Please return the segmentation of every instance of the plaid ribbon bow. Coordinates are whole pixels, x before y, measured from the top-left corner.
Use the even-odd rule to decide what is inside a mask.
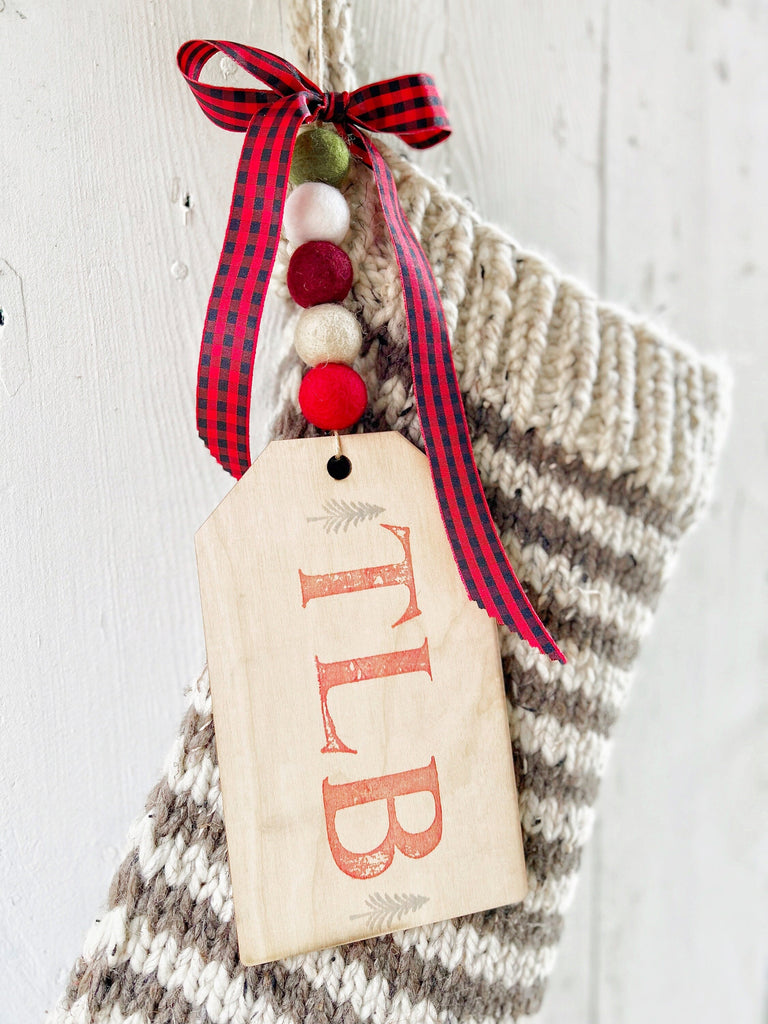
[[[409,75],[370,84],[348,93],[324,93],[285,59],[255,48],[224,41],[193,40],[183,44],[177,55],[178,66],[206,116],[223,129],[245,133],[224,243],[206,315],[198,372],[197,409],[199,435],[222,466],[238,479],[251,465],[248,430],[253,363],[264,298],[276,256],[292,153],[299,127],[314,121],[334,122],[346,134],[352,150],[371,167],[399,268],[405,304],[415,400],[438,503],[456,563],[469,597],[553,660],[566,661],[538,617],[515,576],[495,528],[476,467],[442,305],[430,265],[402,209],[390,169],[367,133],[392,132],[412,147],[428,148],[446,139],[452,130],[435,85],[429,75]],[[199,82],[203,66],[220,51],[270,89],[221,88]]]

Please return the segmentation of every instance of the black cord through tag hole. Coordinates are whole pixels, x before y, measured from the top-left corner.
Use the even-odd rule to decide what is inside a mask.
[[[332,456],[327,463],[327,470],[330,476],[336,480],[341,480],[345,479],[350,475],[352,466],[349,458],[342,454],[341,456],[336,455]]]

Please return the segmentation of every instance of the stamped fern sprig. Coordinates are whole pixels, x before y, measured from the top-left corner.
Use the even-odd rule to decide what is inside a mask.
[[[383,507],[367,502],[338,500],[334,499],[324,503],[322,507],[326,514],[322,516],[315,516],[307,517],[307,522],[323,522],[323,528],[326,533],[341,531],[346,532],[350,526],[356,526],[363,521],[373,519],[385,511]]]
[[[376,892],[366,898],[365,904],[369,909],[361,913],[350,915],[350,920],[365,919],[366,928],[372,929],[391,928],[399,918],[417,911],[429,901],[429,897],[417,894],[397,893],[393,894]]]

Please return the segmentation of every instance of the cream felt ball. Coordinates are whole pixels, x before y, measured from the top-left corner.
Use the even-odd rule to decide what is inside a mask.
[[[358,319],[348,310],[339,304],[325,303],[305,309],[299,317],[294,334],[294,345],[298,355],[307,365],[312,366],[328,363],[340,363],[351,365],[359,354],[362,343],[362,332]]]
[[[321,182],[305,182],[296,188],[288,198],[285,204],[283,220],[283,229],[286,236],[291,243],[298,245],[314,240],[327,240],[339,245],[349,230],[350,218],[349,208],[343,196],[336,188]]]

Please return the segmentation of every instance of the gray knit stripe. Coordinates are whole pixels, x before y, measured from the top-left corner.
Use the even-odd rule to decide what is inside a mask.
[[[524,754],[513,745],[513,755],[519,792],[524,786],[538,798],[552,796],[561,800],[567,799],[578,805],[593,806],[597,797],[600,780],[596,774],[584,772],[578,775],[570,774],[562,764],[549,765],[540,753]]]
[[[608,737],[619,713],[619,709],[614,705],[605,705],[601,699],[589,696],[581,689],[570,692],[559,689],[555,684],[543,683],[540,674],[535,668],[521,670],[513,656],[505,656],[502,660],[509,696],[513,703],[530,711],[541,713],[547,712],[563,724],[570,723],[582,731],[591,730]]]
[[[539,542],[545,537],[548,552],[552,555],[562,554],[582,570],[584,587],[597,578],[605,580],[650,607],[654,606],[663,583],[661,567],[649,569],[641,551],[636,555],[629,552],[619,554],[598,540],[588,531],[579,531],[569,520],[560,518],[548,509],[529,510],[525,504],[521,493],[504,494],[498,486],[488,485],[485,489],[487,499],[500,533],[512,531],[518,535],[520,547]]]
[[[585,497],[599,496],[607,505],[612,505],[652,526],[674,540],[680,537],[679,522],[674,510],[665,502],[653,495],[646,486],[634,484],[629,477],[614,479],[607,470],[595,471],[588,468],[578,454],[568,453],[558,444],[548,444],[533,430],[522,431],[505,422],[499,410],[488,404],[478,404],[468,400],[465,406],[473,438],[488,435],[495,448],[508,447],[514,454],[517,462],[530,464],[540,474],[546,473],[562,487],[573,486]]]
[[[510,944],[520,948],[525,947],[543,949],[555,945],[562,934],[563,919],[561,915],[527,910],[523,903],[511,906],[498,908],[454,919],[455,924],[470,924],[479,935],[497,938],[503,943]]]
[[[369,980],[379,973],[391,987],[392,995],[403,990],[413,1004],[427,997],[438,1012],[447,1011],[460,1019],[464,1016],[481,1017],[488,1013],[497,1015],[501,1012],[521,1013],[540,999],[543,988],[540,982],[532,986],[508,988],[502,984],[475,980],[462,971],[448,971],[432,959],[427,963],[413,950],[399,951],[389,935],[346,946],[342,951],[345,960],[355,959],[361,963]]]
[[[205,933],[218,921],[215,943],[216,958],[234,962],[236,947],[232,922],[222,922],[207,900],[193,899],[187,887],[169,886],[162,868],[148,878],[139,863],[138,851],[134,850],[124,860],[113,879],[109,900],[110,908],[125,906],[129,916],[146,915],[151,926],[158,930],[162,919],[162,928],[171,932],[181,944],[191,919]],[[187,846],[199,847],[209,866],[226,863],[226,845],[222,819],[211,807],[199,806],[188,796],[172,800],[170,813],[159,823],[153,818],[155,842],[158,847],[167,839],[174,839],[182,828],[187,838]],[[569,871],[573,863],[568,844],[560,840],[549,842],[542,835],[525,836],[526,849],[530,851],[529,872],[541,878],[561,876]],[[514,926],[520,942],[551,944],[559,933],[559,916],[528,912],[522,906],[514,909]],[[483,916],[483,932],[508,927],[502,922],[506,919],[493,911]],[[209,955],[213,947],[209,945],[200,948],[201,956]],[[169,791],[166,786],[162,795],[164,802]]]
[[[412,1004],[428,998],[437,1011],[446,1010],[461,1019],[462,1015],[477,1016],[478,1007],[489,1007],[491,1012],[531,1012],[525,1008],[538,1005],[543,989],[542,983],[511,986],[469,977],[465,972],[449,971],[434,960],[425,961],[415,950],[400,951],[389,935],[347,945],[334,954],[347,966],[358,962],[368,980],[380,974],[389,986],[390,998],[403,991]],[[231,978],[241,973],[254,995],[265,995],[277,1013],[292,1012],[297,1021],[303,1020],[309,986],[301,971],[290,971],[283,962],[243,970],[237,963],[233,925],[217,926],[216,920],[201,918],[198,907],[194,916],[184,903],[162,914],[163,932],[167,942],[175,941],[180,951],[195,947],[205,964],[224,963]],[[68,997],[70,1005],[82,995],[87,995],[91,1012],[105,1011],[117,1002],[124,1016],[141,1009],[154,1022],[187,1020],[192,1007],[178,987],[170,988],[159,983],[157,970],[137,971],[126,960],[110,966],[104,956],[91,966],[81,960],[76,966]],[[537,919],[538,930],[529,933],[530,922],[515,928],[513,913],[499,930],[501,939],[534,949],[553,945],[560,936],[560,922],[554,928]],[[148,913],[149,895],[133,908],[133,917],[146,919],[143,936],[149,943],[158,930]],[[495,929],[493,915],[474,915],[469,921],[482,933]],[[205,940],[212,930],[217,931],[216,948],[211,948]],[[161,889],[152,899],[163,899],[167,907],[168,894]],[[221,931],[232,933],[224,945]],[[323,1004],[329,999],[325,993],[318,997]],[[168,916],[177,926],[169,928]],[[346,1006],[347,1017],[353,1012]]]

